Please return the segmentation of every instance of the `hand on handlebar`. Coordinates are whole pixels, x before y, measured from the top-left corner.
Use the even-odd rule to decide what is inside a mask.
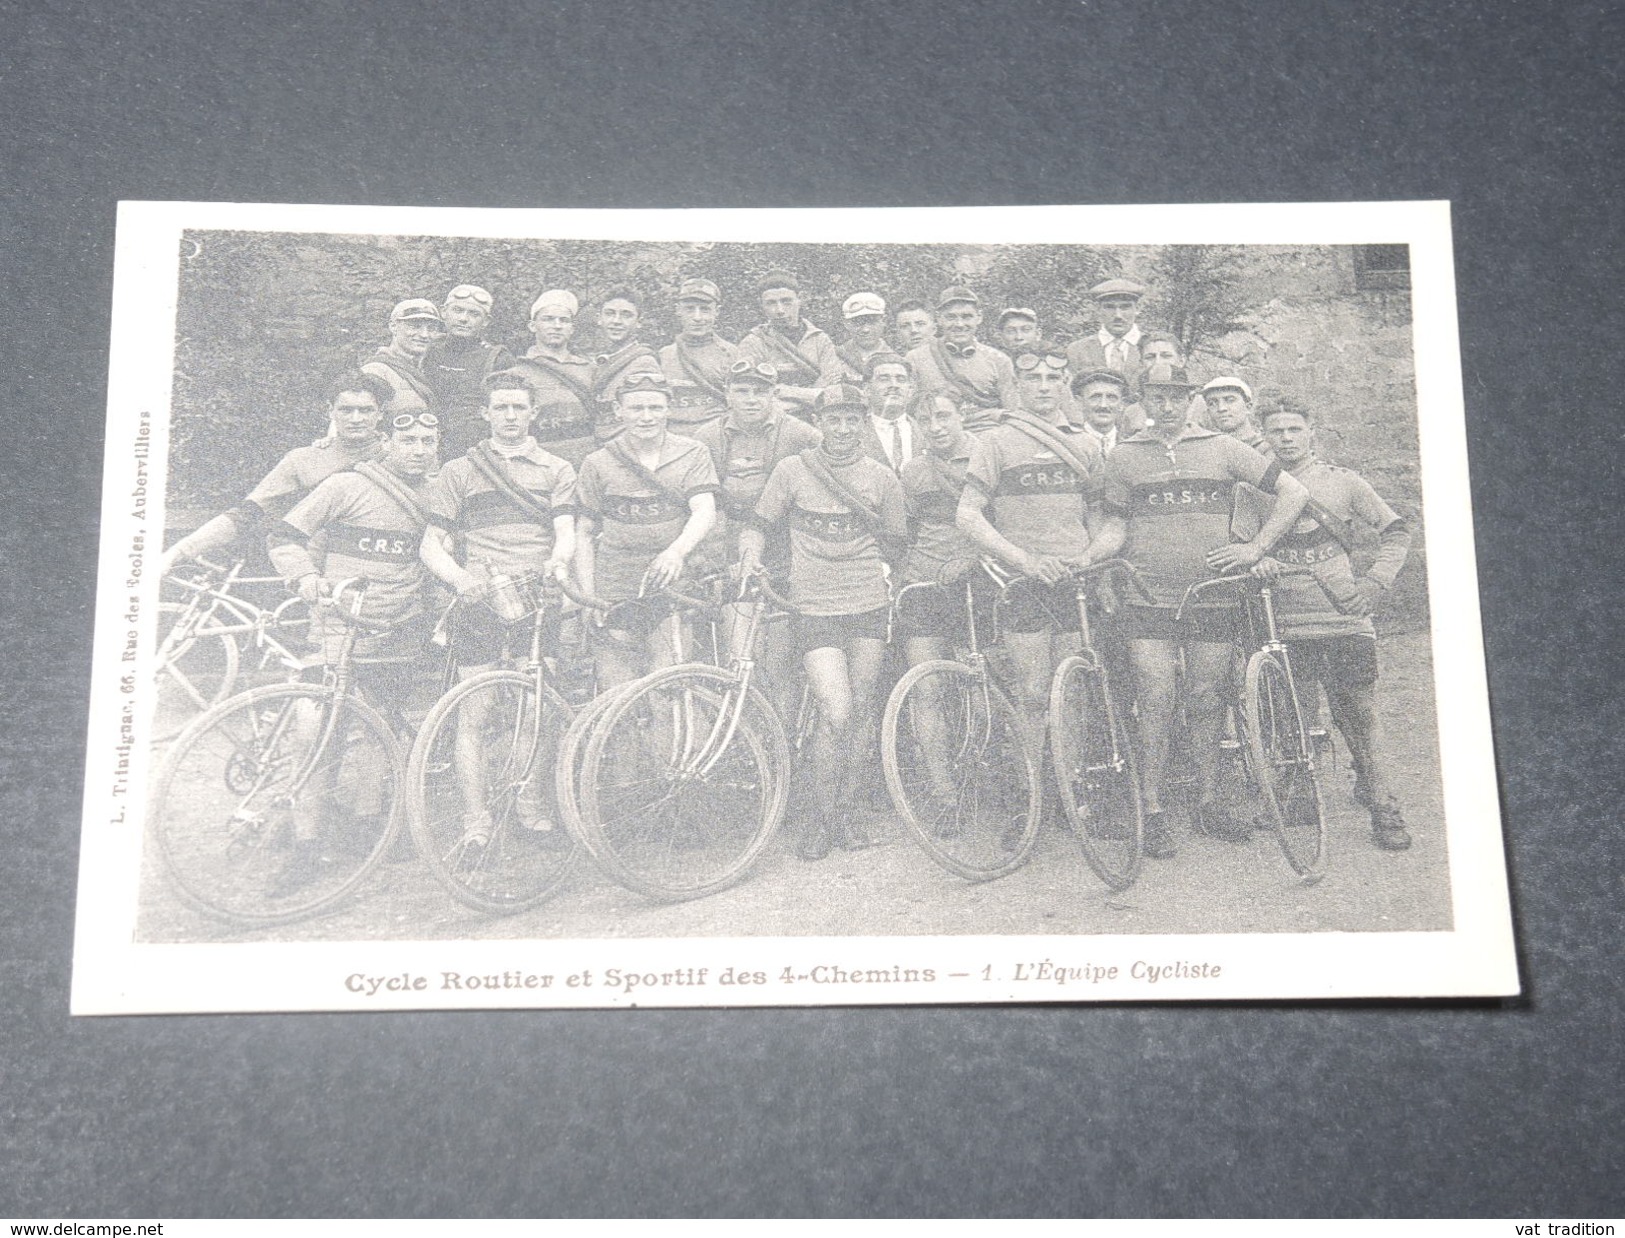
[[[316,573],[310,573],[300,579],[296,585],[296,591],[301,599],[306,605],[314,608],[322,598],[322,580]]]
[[[1206,561],[1209,568],[1222,574],[1226,574],[1249,570],[1264,557],[1263,549],[1250,542],[1228,544],[1210,551],[1206,557]]]
[[[1022,574],[1037,580],[1046,585],[1054,585],[1070,577],[1071,569],[1063,559],[1052,555],[1026,555],[1021,565]]]
[[[685,563],[684,555],[669,547],[655,556],[645,574],[644,582],[649,590],[660,590],[672,584],[681,576]]]
[[[1274,583],[1280,576],[1283,570],[1283,565],[1273,557],[1267,555],[1259,559],[1249,570],[1252,575],[1267,583]]]

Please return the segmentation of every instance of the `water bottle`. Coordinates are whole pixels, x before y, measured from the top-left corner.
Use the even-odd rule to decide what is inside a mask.
[[[512,623],[523,619],[527,612],[525,601],[518,584],[506,574],[495,574],[490,577],[487,597],[489,606],[505,622]]]

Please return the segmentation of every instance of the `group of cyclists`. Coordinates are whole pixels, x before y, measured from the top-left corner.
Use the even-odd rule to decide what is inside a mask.
[[[805,689],[817,718],[808,740],[810,810],[798,815],[797,852],[810,861],[866,842],[861,807],[874,784],[874,745],[886,681],[902,666],[953,656],[986,599],[1000,597],[994,634],[1030,751],[1043,751],[1051,677],[1078,626],[1074,575],[1105,560],[1127,559],[1138,579],[1100,624],[1115,693],[1136,737],[1146,856],[1169,859],[1179,848],[1171,784],[1176,748],[1190,753],[1189,828],[1219,840],[1247,842],[1256,823],[1219,785],[1231,682],[1237,673],[1235,604],[1219,599],[1184,605],[1191,584],[1242,571],[1274,584],[1276,617],[1304,682],[1318,682],[1352,760],[1355,800],[1369,812],[1374,845],[1395,852],[1411,844],[1379,744],[1374,612],[1405,562],[1410,528],[1358,474],[1315,455],[1313,410],[1227,374],[1193,384],[1177,339],[1137,322],[1145,287],[1113,278],[1090,290],[1099,326],[1065,345],[1046,338],[1032,309],[1004,308],[984,339],[985,307],[967,286],[891,307],[873,290],[847,296],[841,344],[803,317],[797,277],[774,270],[756,284],[764,320],[736,343],[718,336],[719,285],[690,277],[676,291],[677,336],[662,347],[643,341],[644,303],[630,290],[610,294],[594,319],[606,352],[590,358],[572,351],[582,305],[570,290],[545,290],[529,307],[533,343],[519,356],[487,340],[493,294],[470,283],[394,306],[387,345],[326,385],[327,425],[314,443],[291,450],[241,502],[167,547],[164,571],[232,544],[266,544],[275,569],[313,609],[313,641],[329,655],[343,637],[342,623],[316,606],[325,582],[365,580],[357,655],[397,676],[442,633],[461,676],[486,670],[530,646],[531,619],[492,603],[516,579],[552,578],[608,607],[572,616],[588,632],[599,692],[692,657],[691,619],[675,599],[705,580],[771,579],[795,609],[738,656],[759,657],[775,705],[788,716]],[[282,882],[291,891],[313,870],[315,841],[296,839]],[[490,817],[472,802],[463,825],[471,847],[490,837]],[[561,826],[536,805],[537,845],[560,843]]]

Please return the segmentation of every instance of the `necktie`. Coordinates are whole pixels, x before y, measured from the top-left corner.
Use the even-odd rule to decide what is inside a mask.
[[[891,462],[894,472],[899,472],[904,462],[903,453],[903,446],[900,425],[900,420],[894,420],[891,424]]]

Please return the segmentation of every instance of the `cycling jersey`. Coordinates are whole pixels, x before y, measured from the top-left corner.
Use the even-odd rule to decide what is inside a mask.
[[[510,369],[525,375],[536,390],[536,415],[532,427],[533,436],[549,452],[578,466],[587,453],[597,445],[595,430],[597,404],[592,387],[594,366],[590,360],[567,352],[562,358],[543,353],[538,346],[532,346],[523,357],[514,361]]]
[[[718,492],[719,487],[709,451],[696,440],[667,432],[653,473],[666,487],[657,487],[626,463],[612,446],[598,449],[584,459],[576,487],[576,508],[596,524],[595,587],[598,596],[610,602],[637,597],[642,580],[653,559],[679,537],[690,515],[689,500],[698,494]]]
[[[755,510],[758,520],[768,527],[787,522],[791,532],[790,599],[809,616],[857,615],[888,606],[889,596],[880,537],[902,543],[908,536],[902,487],[892,470],[864,455],[843,464],[824,458],[825,467],[880,516],[880,529],[874,530],[844,501],[818,480],[799,455],[785,458],[773,470]]]
[[[659,365],[671,386],[670,427],[682,434],[692,434],[693,429],[714,421],[726,409],[725,394],[730,367],[739,356],[739,348],[716,334],[698,343],[680,334],[675,341],[659,349]]]
[[[461,538],[465,566],[483,566],[488,572],[512,575],[541,569],[554,550],[554,531],[551,520],[543,519],[495,486],[467,456],[448,462],[425,488],[424,500],[432,522]],[[510,479],[556,515],[573,512],[577,472],[570,463],[547,451],[533,440],[514,455],[496,452]]]
[[[350,468],[359,461],[376,459],[381,452],[383,440],[378,438],[354,450],[334,439],[327,439],[319,446],[302,446],[289,451],[246,496],[245,504],[251,504],[264,517],[279,519],[300,499],[328,477]]]
[[[965,480],[989,498],[989,521],[1005,538],[1027,553],[1077,560],[1082,557],[1090,541],[1084,518],[1086,504],[1100,499],[1103,461],[1097,438],[1066,422],[1052,427],[1057,436],[1066,439],[1090,470],[1081,478],[1075,468],[1013,423],[992,427],[974,440]]]
[[[777,412],[754,431],[738,429],[731,414],[695,429],[692,436],[709,450],[721,487],[717,525],[707,542],[707,556],[723,564],[735,558],[735,544],[741,524],[750,520],[772,469],[782,460],[821,443],[820,431],[793,416]],[[787,558],[788,542],[771,548],[778,553],[764,554],[764,562],[777,563]]]
[[[1290,640],[1375,633],[1372,617],[1346,613],[1345,608],[1354,595],[1355,573],[1348,549],[1307,510],[1269,552],[1284,565],[1310,569],[1313,577],[1283,576],[1274,587],[1275,608],[1281,635]],[[1376,558],[1365,574],[1390,588],[1406,558],[1411,538],[1409,527],[1358,473],[1312,458],[1292,474],[1308,489],[1311,500],[1337,519],[1378,531],[1379,543]]]
[[[1205,562],[1208,552],[1231,541],[1235,499],[1238,482],[1274,494],[1280,467],[1233,438],[1189,423],[1171,444],[1145,431],[1120,442],[1106,462],[1104,491],[1107,506],[1127,521],[1127,539],[1122,553],[1140,572],[1143,581],[1159,606],[1178,606],[1188,586],[1214,575]]]
[[[906,515],[912,529],[912,540],[902,566],[901,583],[939,582],[944,565],[951,561],[975,559],[980,552],[956,524],[956,514],[973,444],[968,437],[957,455],[948,460],[929,452],[915,457],[904,464],[900,475]]]

